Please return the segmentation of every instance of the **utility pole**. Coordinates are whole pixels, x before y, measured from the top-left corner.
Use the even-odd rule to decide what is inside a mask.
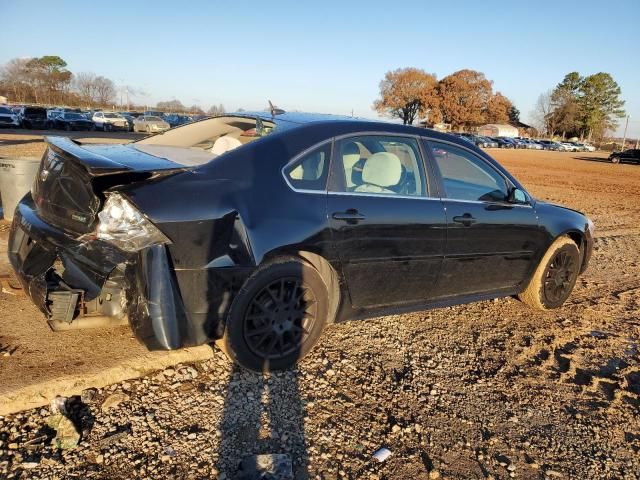
[[[623,138],[621,150],[624,151],[625,144],[626,140],[627,131],[629,120],[629,114],[626,118],[626,120]]]

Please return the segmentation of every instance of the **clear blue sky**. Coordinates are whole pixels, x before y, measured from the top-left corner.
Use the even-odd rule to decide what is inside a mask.
[[[640,0],[576,1],[444,1],[295,1],[273,0],[269,2],[163,1],[23,1],[0,0],[3,40],[0,49],[0,64],[14,57],[61,55],[72,72],[90,71],[112,78],[116,83],[136,87],[148,94],[134,98],[137,103],[155,104],[158,100],[178,99],[187,105],[198,103],[205,107],[222,102],[227,109],[264,109],[269,98],[284,109],[337,113],[376,117],[370,106],[378,93],[378,84],[386,71],[400,67],[414,66],[436,74],[439,79],[461,68],[481,70],[521,111],[521,118],[527,122],[539,94],[555,85],[571,70],[584,75],[603,71],[611,73],[622,89],[627,111],[631,115],[630,134],[640,136],[640,68],[638,28]]]

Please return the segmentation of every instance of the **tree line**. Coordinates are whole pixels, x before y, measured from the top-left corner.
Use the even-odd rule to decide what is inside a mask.
[[[533,116],[539,130],[550,136],[577,137],[599,141],[610,131],[614,131],[618,124],[619,119],[625,116],[624,102],[621,98],[621,89],[609,73],[602,72],[582,77],[578,72],[569,72],[556,87],[540,95],[536,104]]]
[[[0,94],[7,96],[13,103],[53,105],[92,108],[111,108],[118,104],[129,103],[126,98],[118,98],[118,92],[122,97],[124,88],[131,96],[140,92],[130,87],[121,87],[120,93],[114,82],[107,77],[90,72],[73,73],[67,69],[67,64],[61,57],[48,55],[36,58],[14,58],[0,68]],[[199,105],[186,106],[177,100],[157,102],[156,109],[167,112],[188,112],[192,114],[205,114]],[[224,113],[224,107],[220,105],[213,105],[208,114]],[[142,109],[142,106],[129,105],[133,109]]]
[[[413,124],[416,119],[423,118],[430,124],[444,123],[450,125],[452,129],[463,129],[488,123],[519,122],[519,111],[508,98],[499,92],[493,92],[493,82],[487,79],[483,73],[468,69],[461,70],[445,77],[438,81],[435,75],[420,69],[409,67],[387,72],[380,84],[380,95],[372,107],[381,114],[402,120],[404,124]]]

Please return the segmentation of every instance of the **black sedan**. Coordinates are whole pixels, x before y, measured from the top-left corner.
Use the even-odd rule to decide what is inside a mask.
[[[77,130],[94,130],[95,126],[94,122],[90,120],[85,116],[79,113],[69,112],[65,112],[54,117],[50,122],[52,127],[58,129],[63,129],[68,131]]]
[[[240,365],[255,370],[287,368],[307,353],[318,340],[325,325],[336,321],[517,295],[534,309],[559,308],[571,293],[578,275],[586,269],[591,254],[593,225],[584,214],[534,199],[504,168],[479,148],[451,135],[402,125],[302,114],[245,113],[204,119],[127,145],[79,145],[66,138],[50,137],[34,187],[17,207],[9,238],[10,261],[29,295],[55,330],[128,322],[137,338],[150,349],[173,349],[216,341]]]
[[[627,162],[634,163],[640,163],[640,149],[629,149],[619,152],[613,152],[608,158],[610,162],[615,163]]]

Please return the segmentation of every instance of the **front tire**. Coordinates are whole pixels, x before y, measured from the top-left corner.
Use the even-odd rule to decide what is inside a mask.
[[[610,159],[611,163],[616,164],[620,163],[620,158],[617,156],[611,156]]]
[[[286,369],[292,367],[312,349],[319,339],[328,319],[328,289],[319,272],[307,263],[295,257],[287,257],[267,264],[259,269],[248,279],[235,298],[229,313],[224,336],[217,343],[230,358],[242,367],[257,372],[263,372]]]
[[[580,270],[580,252],[575,242],[568,237],[564,236],[555,240],[542,258],[528,285],[523,292],[518,295],[520,300],[531,307],[540,310],[554,309],[562,306],[573,290]]]

